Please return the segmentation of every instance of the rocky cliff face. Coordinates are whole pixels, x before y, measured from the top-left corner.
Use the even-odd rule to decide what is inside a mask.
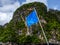
[[[18,25],[19,28],[17,28],[19,30],[21,29],[21,30],[27,30],[26,26],[25,26],[25,17],[28,16],[29,13],[35,8],[37,12],[39,18],[41,20],[42,25],[45,31],[46,31],[46,34],[49,34],[47,36],[48,39],[52,39],[55,36],[55,40],[56,40],[56,34],[55,33],[57,33],[57,32],[54,32],[54,34],[51,33],[51,31],[56,31],[59,30],[60,26],[56,27],[57,26],[56,24],[58,23],[58,25],[60,25],[60,23],[59,23],[59,14],[58,13],[60,11],[56,12],[56,10],[50,10],[47,12],[47,7],[43,3],[35,2],[33,3],[26,4],[17,9],[14,13],[14,15],[12,21],[15,21],[14,24],[15,26]],[[41,31],[41,28],[40,28],[39,23],[35,25],[32,25],[29,30],[31,34],[37,34],[39,36],[39,35],[42,35],[42,31]],[[56,15],[57,13],[58,15]],[[52,35],[54,35],[53,37]],[[20,23],[18,24],[18,23]],[[56,23],[54,24],[54,23]],[[24,24],[22,25],[22,24]],[[55,29],[55,28],[57,28]],[[59,33],[57,35],[58,35]],[[49,36],[49,35],[51,35]],[[56,12],[56,13],[55,12]],[[23,22],[23,23],[22,23]],[[53,26],[54,25],[54,26]],[[59,27],[59,28],[58,28]],[[26,33],[26,32],[25,32]],[[43,37],[43,36],[42,37]],[[59,36],[58,36],[59,37]],[[44,39],[43,39],[44,40]],[[58,39],[57,40],[58,40]]]
[[[46,21],[43,17],[44,14],[45,16],[47,12],[47,8],[43,3],[36,2],[32,3],[26,4],[17,9],[14,13],[14,15],[12,21],[14,21],[14,24],[12,24],[16,26],[16,25],[20,26],[17,28],[18,30],[23,29],[21,30],[26,30],[25,19],[26,15],[27,17],[29,13],[33,11],[34,7],[35,8],[40,19],[42,23],[46,23]],[[30,30],[31,33],[33,30],[37,30],[41,29],[36,27],[39,27],[39,23],[36,25],[32,25],[32,28],[30,28],[31,32]]]

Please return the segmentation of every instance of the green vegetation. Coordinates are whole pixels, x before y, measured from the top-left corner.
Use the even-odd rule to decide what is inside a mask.
[[[9,23],[3,26],[0,26],[0,42],[10,42],[23,43],[39,43],[43,42],[44,44],[45,40],[41,30],[41,26],[40,28],[39,23],[35,25],[32,25],[29,29],[31,30],[29,30],[31,35],[26,35],[27,31],[27,28],[25,24],[25,17],[35,8],[39,17],[40,20],[42,20],[42,19],[46,21],[46,23],[42,22],[41,22],[45,32],[48,39],[49,40],[53,38],[53,36],[55,36],[57,41],[60,41],[60,11],[51,9],[49,9],[48,13],[47,11],[47,7],[42,3],[38,2],[34,2],[34,3],[25,4],[17,9],[14,13],[13,18]],[[41,37],[43,37],[43,39],[39,38],[40,35],[42,35]]]

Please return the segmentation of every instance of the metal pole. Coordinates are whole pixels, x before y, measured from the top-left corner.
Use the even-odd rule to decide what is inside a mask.
[[[47,43],[47,45],[49,45],[47,38],[45,34],[42,26],[38,16],[35,8],[33,9],[35,10],[38,20],[39,20],[39,24],[41,27],[44,37]]]

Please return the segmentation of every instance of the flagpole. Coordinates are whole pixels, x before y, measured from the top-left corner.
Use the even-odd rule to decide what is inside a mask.
[[[27,34],[25,35],[30,35],[29,31],[29,27],[28,29],[26,22],[22,16],[21,14],[22,21],[23,20],[25,23],[26,28],[27,26]]]
[[[27,28],[27,34],[25,35],[30,35],[29,30],[29,28],[28,28],[25,20],[25,24]]]
[[[42,26],[38,16],[35,8],[34,9],[35,11],[39,21],[39,24],[41,27],[44,37],[47,43],[47,45],[49,45],[49,43],[46,36],[44,32],[44,30]]]

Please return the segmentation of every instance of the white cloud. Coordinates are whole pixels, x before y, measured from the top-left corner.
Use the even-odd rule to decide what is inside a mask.
[[[54,10],[58,9],[58,6],[54,6],[53,8]]]
[[[0,11],[3,12],[12,12],[16,10],[20,5],[18,2],[13,3],[15,4],[5,5],[2,7],[0,7]]]
[[[3,21],[7,19],[7,17],[6,13],[4,13],[0,12],[0,21]]]
[[[11,4],[17,1],[18,0],[0,0],[0,2],[2,5],[6,5]]]
[[[0,25],[4,25],[4,24],[9,22],[12,18],[12,14],[14,13],[6,13],[0,12]]]
[[[1,7],[0,8],[0,25],[5,25],[3,24],[7,23],[12,19],[13,13],[20,5],[18,1],[17,1],[13,4],[8,4]],[[9,2],[8,1],[8,3],[9,3]]]
[[[48,6],[47,1],[48,0],[25,0],[27,1],[22,4],[34,2],[41,2],[45,4],[47,6]]]

